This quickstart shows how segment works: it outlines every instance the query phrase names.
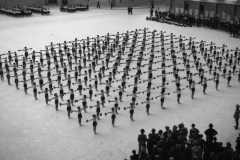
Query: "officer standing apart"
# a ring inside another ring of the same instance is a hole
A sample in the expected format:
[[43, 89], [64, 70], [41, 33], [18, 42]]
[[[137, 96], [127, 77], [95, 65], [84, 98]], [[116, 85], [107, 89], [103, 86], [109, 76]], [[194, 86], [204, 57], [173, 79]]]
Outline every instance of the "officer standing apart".
[[100, 2], [98, 0], [97, 4], [97, 8], [102, 8], [100, 6]]
[[239, 120], [239, 113], [240, 115], [239, 107], [240, 107], [237, 103], [236, 108], [233, 118], [234, 117], [236, 124], [236, 126], [234, 126], [236, 130], [237, 128], [238, 130]]

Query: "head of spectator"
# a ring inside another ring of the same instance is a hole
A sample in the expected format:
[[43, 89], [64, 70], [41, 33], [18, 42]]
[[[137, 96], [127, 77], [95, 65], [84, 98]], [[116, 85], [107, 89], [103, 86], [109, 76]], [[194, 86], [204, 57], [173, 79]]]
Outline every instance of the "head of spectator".
[[226, 147], [230, 148], [231, 147], [231, 143], [229, 142], [227, 142], [226, 145]]
[[175, 124], [173, 127], [173, 131], [177, 130], [178, 128]]
[[236, 110], [239, 110], [240, 107], [237, 103], [236, 108]]
[[194, 128], [195, 128], [195, 124], [192, 124], [191, 127]]
[[211, 122], [209, 125], [209, 128], [213, 128], [213, 124]]
[[182, 129], [183, 126], [182, 123], [178, 125], [179, 130]]
[[135, 156], [136, 153], [136, 150], [132, 150], [132, 152]]
[[146, 132], [144, 131], [146, 130], [142, 129], [140, 130], [141, 134], [144, 134]]
[[163, 133], [162, 129], [161, 131], [160, 129], [158, 132], [159, 135], [162, 135]]
[[169, 126], [167, 126], [165, 127], [166, 131], [169, 131]]
[[155, 134], [155, 130], [156, 131], [154, 128], [151, 130], [152, 134], [156, 135]]
[[215, 137], [213, 137], [213, 141], [216, 142], [217, 142], [217, 138]]

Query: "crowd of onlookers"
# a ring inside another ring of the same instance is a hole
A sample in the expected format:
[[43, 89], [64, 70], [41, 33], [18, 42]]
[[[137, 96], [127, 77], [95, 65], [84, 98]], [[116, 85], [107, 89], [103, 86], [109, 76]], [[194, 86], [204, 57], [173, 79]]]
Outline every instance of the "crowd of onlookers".
[[49, 9], [46, 8], [42, 6], [41, 7], [33, 6], [13, 6], [9, 7], [3, 6], [4, 7], [0, 7], [0, 13], [12, 16], [28, 16], [32, 15], [32, 13], [48, 14], [50, 13]]
[[60, 7], [60, 11], [63, 12], [72, 12], [81, 11], [85, 11], [89, 9], [89, 5], [87, 4], [88, 5], [78, 4], [76, 5], [61, 5]]
[[49, 9], [42, 6], [29, 6], [26, 8], [30, 10], [34, 13], [47, 14], [51, 13], [50, 12]]
[[236, 141], [236, 146], [234, 150], [230, 142], [227, 142], [226, 145], [218, 141], [216, 135], [219, 133], [214, 129], [212, 124], [209, 124], [209, 128], [203, 133], [206, 135], [206, 139], [203, 138], [203, 136], [195, 126], [195, 124], [191, 124], [191, 129], [189, 130], [185, 127], [183, 123], [178, 125], [174, 125], [171, 129], [169, 126], [166, 126], [164, 131], [162, 130], [157, 131], [153, 128], [147, 137], [144, 129], [139, 130], [141, 132], [138, 136], [138, 141], [139, 147], [137, 151], [135, 150], [132, 151], [132, 155], [130, 157], [131, 160], [240, 160], [240, 134]]
[[197, 18], [193, 16], [181, 14], [175, 14], [168, 12], [162, 12], [158, 10], [155, 10], [155, 12], [152, 8], [150, 11], [150, 17], [147, 17], [147, 20], [151, 20], [155, 21], [162, 22], [170, 24], [173, 24], [181, 26], [194, 26], [203, 27], [220, 30], [228, 32], [233, 37], [240, 37], [240, 22], [238, 21], [232, 21], [222, 20], [218, 17], [201, 18]]

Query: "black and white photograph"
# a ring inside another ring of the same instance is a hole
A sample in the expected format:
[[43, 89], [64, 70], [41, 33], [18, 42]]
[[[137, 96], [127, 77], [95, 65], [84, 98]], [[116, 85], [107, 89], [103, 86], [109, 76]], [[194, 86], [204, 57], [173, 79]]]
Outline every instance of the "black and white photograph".
[[240, 0], [0, 0], [0, 160], [240, 160], [240, 127], [239, 123], [240, 113]]

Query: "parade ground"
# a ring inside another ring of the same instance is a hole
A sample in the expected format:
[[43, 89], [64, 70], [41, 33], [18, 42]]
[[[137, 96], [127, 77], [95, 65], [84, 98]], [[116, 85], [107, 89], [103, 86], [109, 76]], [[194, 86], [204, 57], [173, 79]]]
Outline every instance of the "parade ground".
[[[11, 86], [7, 85], [7, 80], [0, 82], [0, 160], [51, 160], [55, 159], [62, 160], [118, 160], [129, 159], [132, 149], [138, 149], [137, 139], [140, 129], [144, 128], [148, 134], [153, 127], [157, 130], [180, 123], [184, 123], [189, 130], [193, 122], [203, 135], [209, 123], [214, 124], [214, 128], [218, 131], [218, 140], [223, 142], [224, 146], [229, 141], [234, 147], [239, 131], [234, 129], [235, 122], [233, 116], [236, 104], [239, 104], [240, 86], [237, 75], [232, 75], [231, 87], [227, 87], [227, 79], [220, 78], [219, 90], [217, 92], [213, 81], [208, 82], [207, 94], [203, 94], [202, 87], [196, 87], [195, 99], [191, 99], [191, 94], [190, 90], [186, 89], [182, 91], [181, 104], [177, 103], [176, 93], [169, 95], [165, 100], [164, 106], [166, 109], [161, 108], [159, 99], [151, 102], [150, 115], [146, 114], [146, 108], [144, 104], [140, 104], [146, 99], [145, 93], [137, 97], [138, 106], [136, 106], [134, 113], [134, 122], [129, 119], [129, 110], [124, 110], [123, 107], [128, 107], [131, 99], [126, 97], [123, 98], [123, 102], [119, 103], [120, 109], [116, 119], [115, 128], [111, 124], [111, 116], [101, 116], [97, 128], [97, 134], [93, 134], [92, 123], [86, 123], [86, 120], [90, 118], [95, 113], [95, 109], [90, 110], [86, 113], [83, 113], [83, 126], [79, 126], [77, 114], [73, 113], [70, 120], [67, 116], [66, 106], [59, 106], [59, 111], [55, 110], [54, 103], [45, 104], [44, 96], [40, 95], [37, 101], [35, 100], [31, 88], [26, 96], [20, 83], [20, 90], [17, 90], [13, 82]], [[199, 42], [203, 40], [208, 44], [212, 42], [219, 47], [226, 43], [228, 49], [240, 48], [240, 40], [236, 38], [232, 38], [225, 32], [203, 28], [193, 27], [180, 27], [146, 20], [146, 16], [149, 16], [149, 8], [133, 9], [133, 15], [128, 15], [125, 8], [115, 9], [111, 10], [107, 8], [100, 9], [92, 8], [86, 12], [80, 12], [72, 13], [60, 12], [58, 7], [50, 7], [51, 14], [47, 15], [35, 14], [30, 17], [20, 17], [16, 18], [4, 15], [0, 15], [0, 53], [14, 52], [25, 47], [32, 48], [36, 51], [43, 49], [52, 42], [54, 44], [66, 41], [72, 41], [76, 38], [81, 39], [88, 37], [104, 36], [108, 34], [124, 33], [138, 29], [142, 29], [146, 28], [150, 31], [156, 30], [157, 32], [164, 31], [168, 34], [172, 33], [177, 36], [181, 35], [187, 37], [196, 37], [195, 41]], [[106, 103], [103, 113], [111, 110], [113, 103]], [[132, 93], [132, 87], [127, 87], [125, 95]], [[152, 92], [153, 97], [159, 95], [161, 90]], [[114, 99], [114, 94], [111, 90], [108, 99]], [[168, 90], [173, 91], [174, 86], [169, 86]], [[158, 86], [157, 81], [154, 81], [153, 86]], [[93, 97], [93, 101], [100, 98]], [[134, 83], [128, 82], [127, 86]], [[183, 82], [183, 86], [188, 85]], [[236, 69], [239, 70], [239, 64]]]

